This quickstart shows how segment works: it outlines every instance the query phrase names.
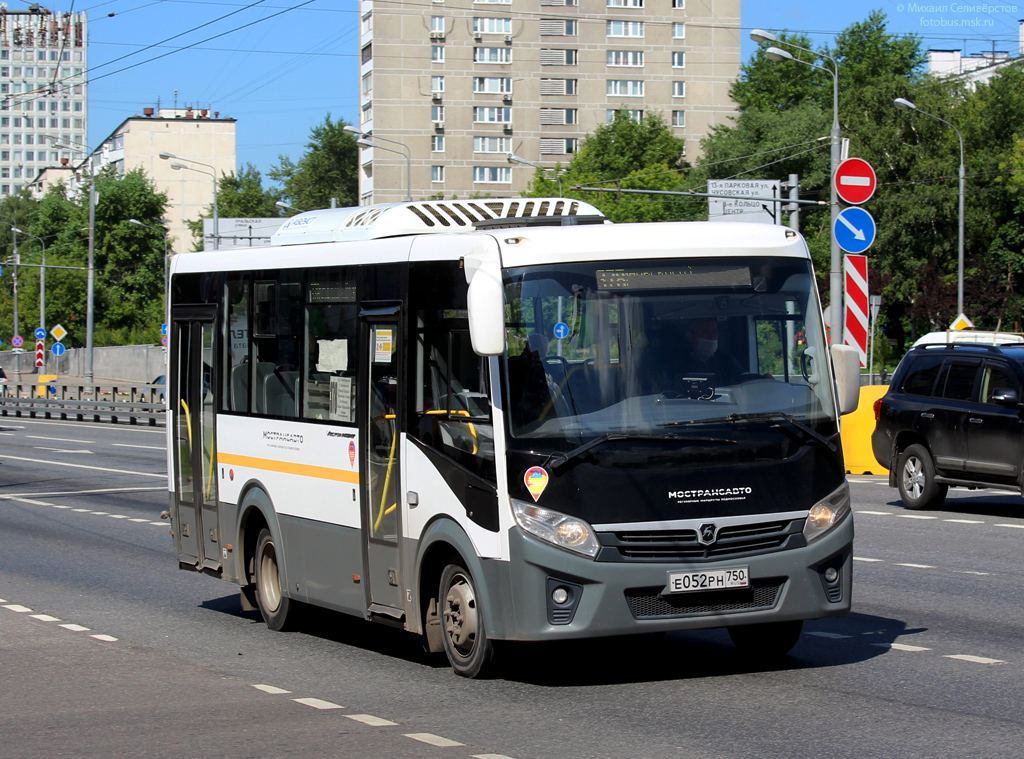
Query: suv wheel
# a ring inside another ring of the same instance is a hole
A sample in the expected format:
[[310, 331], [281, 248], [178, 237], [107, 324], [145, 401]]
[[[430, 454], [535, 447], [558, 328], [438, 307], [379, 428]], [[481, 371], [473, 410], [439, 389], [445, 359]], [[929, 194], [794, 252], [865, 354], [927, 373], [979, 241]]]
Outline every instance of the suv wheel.
[[909, 509], [916, 510], [940, 507], [946, 497], [949, 487], [935, 482], [935, 467], [929, 452], [921, 445], [915, 444], [908, 447], [900, 454], [897, 473], [898, 490], [905, 506]]

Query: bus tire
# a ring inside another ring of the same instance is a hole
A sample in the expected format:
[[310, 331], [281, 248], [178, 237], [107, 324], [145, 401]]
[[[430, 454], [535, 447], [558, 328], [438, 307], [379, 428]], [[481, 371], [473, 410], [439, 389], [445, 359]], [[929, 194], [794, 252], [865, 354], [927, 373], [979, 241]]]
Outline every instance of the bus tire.
[[777, 659], [785, 655], [795, 646], [802, 632], [802, 620], [754, 624], [728, 628], [729, 635], [736, 648], [743, 654], [752, 658], [767, 659]]
[[442, 573], [439, 592], [443, 646], [447, 657], [455, 674], [472, 679], [485, 675], [492, 665], [494, 652], [493, 644], [486, 635], [483, 615], [472, 577], [461, 564], [448, 564]]
[[288, 630], [294, 616], [291, 600], [284, 595], [277, 550], [269, 528], [263, 528], [258, 536], [255, 557], [255, 570], [256, 600], [262, 616], [269, 629], [276, 631]]

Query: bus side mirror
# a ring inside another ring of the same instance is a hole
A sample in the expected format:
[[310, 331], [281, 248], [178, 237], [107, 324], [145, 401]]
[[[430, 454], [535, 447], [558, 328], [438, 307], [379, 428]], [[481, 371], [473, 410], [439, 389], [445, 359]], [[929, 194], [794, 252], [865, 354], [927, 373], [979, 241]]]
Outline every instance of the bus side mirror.
[[501, 355], [505, 349], [504, 300], [500, 263], [495, 260], [472, 260], [468, 255], [464, 261], [469, 282], [468, 295], [468, 312], [471, 342], [474, 352], [481, 356], [492, 356]]
[[857, 409], [859, 403], [861, 374], [859, 352], [855, 348], [844, 345], [832, 345], [830, 351], [835, 374], [838, 405], [841, 415], [850, 414]]

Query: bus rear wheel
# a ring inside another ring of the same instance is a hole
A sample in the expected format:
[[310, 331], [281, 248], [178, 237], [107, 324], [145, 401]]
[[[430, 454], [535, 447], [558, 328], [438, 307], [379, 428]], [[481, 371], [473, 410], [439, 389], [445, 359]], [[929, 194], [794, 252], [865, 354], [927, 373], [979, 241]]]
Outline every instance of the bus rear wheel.
[[777, 659], [787, 654], [796, 644], [802, 631], [803, 621], [792, 621], [765, 623], [739, 626], [728, 628], [729, 635], [737, 649], [743, 654], [752, 658]]
[[288, 629], [294, 615], [291, 600], [283, 594], [277, 550], [269, 528], [263, 528], [259, 534], [256, 547], [255, 562], [256, 601], [265, 622], [271, 630], [280, 631]]
[[442, 574], [439, 592], [441, 604], [441, 620], [443, 647], [454, 672], [458, 675], [469, 678], [475, 678], [486, 674], [492, 665], [494, 652], [493, 644], [486, 636], [484, 620], [472, 577], [464, 567], [458, 564], [448, 564]]

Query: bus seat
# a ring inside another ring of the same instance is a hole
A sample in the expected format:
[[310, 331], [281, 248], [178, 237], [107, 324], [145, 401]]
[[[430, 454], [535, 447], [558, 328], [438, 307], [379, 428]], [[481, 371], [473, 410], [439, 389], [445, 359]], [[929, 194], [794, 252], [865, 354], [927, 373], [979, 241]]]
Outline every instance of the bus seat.
[[266, 377], [274, 372], [276, 365], [272, 362], [260, 361], [256, 363], [254, 388], [253, 409], [254, 413], [267, 413], [266, 407], [264, 390]]
[[293, 370], [275, 371], [264, 378], [263, 392], [265, 413], [276, 416], [298, 417], [298, 372]]
[[231, 410], [244, 412], [248, 410], [248, 400], [249, 372], [250, 366], [248, 362], [243, 362], [231, 368]]

